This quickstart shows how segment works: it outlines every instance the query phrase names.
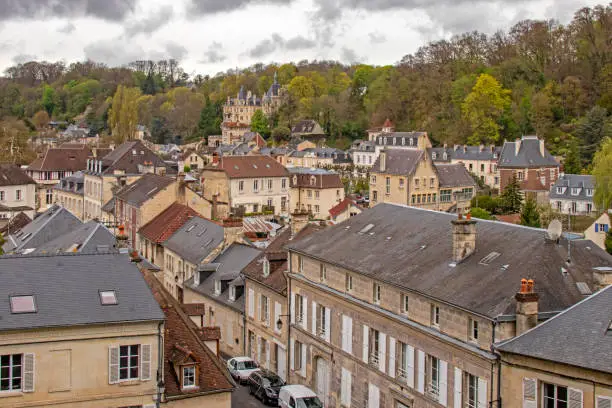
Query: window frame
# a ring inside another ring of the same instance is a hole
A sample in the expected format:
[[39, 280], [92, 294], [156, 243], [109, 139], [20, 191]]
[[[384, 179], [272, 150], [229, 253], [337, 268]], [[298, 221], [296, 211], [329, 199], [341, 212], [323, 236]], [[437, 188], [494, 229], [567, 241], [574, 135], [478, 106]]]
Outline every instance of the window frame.
[[[2, 377], [1, 370], [0, 371], [0, 396], [2, 393], [19, 392], [23, 392], [24, 368], [24, 353], [16, 353], [14, 354], [6, 354], [0, 355], [0, 367], [4, 368], [8, 367], [8, 377]], [[2, 389], [2, 382], [6, 382], [4, 381], [8, 381], [8, 385], [7, 389]], [[15, 376], [14, 368], [19, 367], [19, 376]], [[3, 365], [2, 360], [6, 358], [8, 356], [8, 365]], [[15, 364], [15, 358], [19, 356], [19, 364]], [[15, 380], [18, 380], [18, 385], [16, 389], [14, 385]]]
[[436, 304], [431, 304], [431, 317], [430, 315], [431, 321], [431, 326], [437, 328], [441, 327], [440, 326], [440, 306]]
[[466, 373], [466, 406], [469, 408], [478, 408], [480, 401], [478, 401], [478, 377], [469, 373]]
[[469, 340], [473, 342], [477, 342], [479, 338], [479, 322], [473, 318], [469, 318]]
[[409, 297], [407, 294], [403, 293], [401, 295], [401, 303], [400, 305], [401, 309], [401, 313], [406, 314], [408, 314], [409, 310]]
[[381, 285], [378, 283], [377, 282], [373, 282], [373, 303], [379, 305], [381, 300]]
[[[541, 402], [543, 407], [546, 406], [547, 399], [552, 400], [554, 408], [558, 408], [560, 401], [565, 402], [565, 407], [569, 407], [570, 401], [570, 396], [569, 394], [570, 388], [566, 386], [557, 385], [552, 383], [542, 382], [541, 384], [542, 398]], [[547, 386], [553, 387], [554, 392], [552, 397], [547, 397]], [[559, 389], [565, 389], [565, 400], [560, 399], [559, 394]]]
[[[196, 367], [197, 366], [193, 365], [182, 366], [182, 384], [181, 384], [183, 389], [195, 388], [197, 387], [196, 382]], [[192, 378], [192, 382], [191, 384], [187, 384], [186, 379], [188, 378]], [[188, 375], [186, 374], [186, 370], [192, 370], [193, 372]]]
[[350, 273], [346, 273], [345, 278], [345, 288], [346, 292], [351, 293], [353, 290], [353, 277]]
[[[119, 382], [127, 381], [140, 380], [141, 356], [141, 344], [134, 344], [132, 345], [123, 345], [119, 346]], [[122, 377], [122, 371], [126, 371], [128, 376]], [[136, 376], [132, 376], [132, 370], [136, 370]], [[136, 357], [136, 363], [134, 366], [132, 359]], [[124, 355], [123, 350], [127, 350], [127, 355]], [[136, 354], [133, 353], [134, 348], [136, 348]], [[124, 362], [128, 363], [124, 366]]]

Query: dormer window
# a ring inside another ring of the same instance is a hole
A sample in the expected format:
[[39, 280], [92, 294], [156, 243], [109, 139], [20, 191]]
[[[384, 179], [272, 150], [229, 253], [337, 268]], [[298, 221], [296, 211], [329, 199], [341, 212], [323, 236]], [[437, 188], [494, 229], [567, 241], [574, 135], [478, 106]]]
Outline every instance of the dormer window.
[[586, 194], [588, 197], [592, 197], [593, 195], [593, 189], [586, 189]]
[[448, 157], [446, 152], [444, 152], [443, 155], [443, 159], [446, 160], [447, 160], [447, 156]]
[[236, 287], [232, 285], [232, 286], [229, 287], [229, 300], [233, 302], [234, 301], [236, 300]]
[[196, 366], [194, 365], [191, 365], [187, 366], [183, 366], [182, 369], [182, 387], [183, 389], [196, 387]]
[[432, 154], [432, 158], [434, 161], [437, 157], [437, 154], [438, 153], [434, 152]]
[[269, 276], [270, 272], [270, 264], [267, 258], [264, 258], [263, 263], [263, 274], [264, 278]]
[[579, 188], [571, 188], [571, 195], [573, 196], [577, 196], [579, 194], [580, 190]]
[[220, 295], [221, 293], [221, 281], [219, 280], [215, 280], [214, 283], [214, 291], [215, 295]]
[[413, 146], [413, 138], [410, 138], [409, 140], [410, 142], [410, 146]]
[[559, 194], [563, 194], [563, 187], [557, 187], [556, 189], [556, 193]]

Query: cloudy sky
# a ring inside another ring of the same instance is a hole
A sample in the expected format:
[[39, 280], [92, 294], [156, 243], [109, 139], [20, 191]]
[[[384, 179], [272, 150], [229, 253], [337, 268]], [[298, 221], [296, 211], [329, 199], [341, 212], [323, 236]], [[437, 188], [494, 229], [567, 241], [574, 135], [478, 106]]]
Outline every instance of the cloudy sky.
[[213, 74], [232, 67], [245, 67], [257, 62], [283, 62], [307, 59], [334, 59], [346, 62], [364, 62], [374, 64], [392, 64], [428, 41], [449, 37], [454, 34], [474, 30], [492, 33], [499, 29], [506, 29], [517, 21], [524, 19], [554, 18], [567, 23], [578, 8], [606, 2], [593, 0], [0, 0], [0, 70], [17, 63], [29, 60], [63, 60], [68, 63], [87, 58], [112, 65], [119, 65], [138, 59], [158, 59], [172, 57], [180, 60], [189, 73]]

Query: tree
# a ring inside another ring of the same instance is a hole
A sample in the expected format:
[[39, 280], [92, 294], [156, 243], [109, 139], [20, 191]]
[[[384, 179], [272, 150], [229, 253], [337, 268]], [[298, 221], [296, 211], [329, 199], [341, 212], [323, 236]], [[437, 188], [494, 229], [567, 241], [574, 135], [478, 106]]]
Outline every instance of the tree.
[[191, 167], [189, 165], [185, 164], [183, 169], [184, 173], [189, 173], [191, 171]]
[[110, 128], [114, 139], [117, 143], [122, 143], [133, 138], [138, 122], [138, 100], [140, 96], [140, 90], [137, 88], [127, 88], [120, 85], [115, 93], [113, 97], [108, 119]]
[[534, 199], [528, 199], [524, 204], [521, 210], [520, 216], [521, 220], [521, 225], [539, 228], [541, 227], [540, 219], [540, 215], [538, 211], [537, 204]]
[[281, 126], [273, 129], [271, 133], [271, 136], [275, 143], [278, 143], [289, 140], [291, 134], [291, 130], [287, 127], [285, 126]]
[[251, 131], [256, 132], [266, 138], [269, 134], [269, 124], [267, 118], [261, 109], [257, 109], [254, 113], [251, 119]]
[[49, 116], [52, 116], [55, 106], [55, 92], [53, 88], [48, 85], [44, 85], [42, 97], [42, 105], [44, 109], [45, 109]]
[[605, 241], [605, 245], [606, 251], [610, 254], [612, 254], [612, 230], [611, 230], [606, 233]]
[[305, 98], [311, 98], [315, 96], [315, 92], [314, 85], [311, 79], [304, 76], [297, 76], [292, 79], [287, 88], [289, 92], [292, 96], [298, 100]]
[[215, 103], [213, 103], [208, 96], [205, 100], [205, 106], [201, 111], [200, 118], [198, 123], [198, 127], [200, 135], [204, 137], [208, 137], [210, 135], [219, 134], [221, 133], [220, 126], [221, 121], [220, 112], [220, 107]]
[[576, 143], [571, 143], [568, 151], [565, 158], [564, 167], [564, 172], [568, 174], [580, 174], [582, 168], [580, 160], [578, 149]]
[[512, 214], [517, 213], [521, 211], [521, 205], [523, 200], [521, 192], [519, 182], [514, 174], [510, 182], [505, 188], [502, 193], [500, 197], [503, 207], [503, 211], [507, 214]]
[[594, 201], [598, 208], [605, 209], [610, 208], [612, 201], [612, 138], [608, 137], [603, 142], [600, 149], [594, 156], [592, 174], [595, 179], [595, 190]]
[[483, 143], [486, 144], [491, 144], [495, 143], [499, 140], [501, 127], [499, 122], [505, 109], [510, 106], [510, 91], [502, 88], [498, 81], [492, 76], [488, 74], [481, 74], [478, 79], [471, 92], [465, 99], [461, 107], [463, 116], [468, 122], [472, 129], [472, 133], [468, 139], [468, 143], [476, 145]]
[[36, 113], [32, 119], [33, 122], [36, 127], [36, 128], [40, 130], [45, 128], [48, 124], [50, 120], [49, 115], [46, 110], [41, 110]]
[[490, 220], [494, 219], [488, 211], [478, 207], [472, 207], [470, 211], [472, 217], [480, 219], [489, 220]]
[[606, 109], [599, 106], [594, 106], [580, 122], [576, 131], [576, 135], [581, 141], [583, 145], [582, 150], [582, 158], [586, 164], [592, 160], [594, 152], [595, 152], [604, 138], [608, 137], [612, 137], [612, 120], [608, 117]]
[[15, 118], [6, 118], [0, 122], [0, 162], [7, 163], [12, 163], [20, 165], [29, 164], [36, 156], [30, 147], [29, 140], [29, 131], [24, 122]]

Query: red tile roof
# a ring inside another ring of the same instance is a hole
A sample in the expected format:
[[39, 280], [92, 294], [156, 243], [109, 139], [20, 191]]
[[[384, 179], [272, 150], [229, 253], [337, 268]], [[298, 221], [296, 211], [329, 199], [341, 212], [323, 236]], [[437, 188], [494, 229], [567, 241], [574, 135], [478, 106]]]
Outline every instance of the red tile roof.
[[356, 203], [355, 201], [350, 198], [347, 197], [335, 206], [330, 209], [329, 212], [332, 217], [336, 217], [337, 216], [347, 209], [351, 205], [359, 207]]
[[45, 152], [44, 156], [36, 158], [28, 167], [28, 170], [43, 171], [77, 171], [86, 169], [87, 159], [92, 156], [91, 150], [88, 148], [50, 148]]
[[521, 218], [520, 219], [520, 214], [516, 214], [500, 215], [496, 215], [495, 218], [499, 221], [514, 224], [520, 224]]
[[193, 209], [185, 205], [175, 202], [153, 219], [142, 227], [140, 229], [138, 233], [149, 241], [160, 244], [170, 237], [192, 217], [197, 216], [204, 217]]
[[222, 170], [231, 178], [244, 178], [267, 177], [275, 177], [290, 176], [285, 167], [269, 156], [229, 156], [227, 157], [222, 157], [217, 168]]

